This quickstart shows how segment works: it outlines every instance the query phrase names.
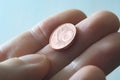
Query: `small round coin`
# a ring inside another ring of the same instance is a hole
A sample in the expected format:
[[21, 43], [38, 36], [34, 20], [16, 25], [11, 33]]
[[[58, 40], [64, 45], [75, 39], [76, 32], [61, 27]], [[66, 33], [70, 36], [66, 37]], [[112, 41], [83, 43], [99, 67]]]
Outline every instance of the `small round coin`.
[[50, 37], [49, 43], [52, 48], [57, 50], [64, 49], [70, 46], [74, 39], [76, 35], [76, 28], [73, 24], [69, 23], [64, 23], [66, 24], [61, 25], [56, 29], [54, 30]]

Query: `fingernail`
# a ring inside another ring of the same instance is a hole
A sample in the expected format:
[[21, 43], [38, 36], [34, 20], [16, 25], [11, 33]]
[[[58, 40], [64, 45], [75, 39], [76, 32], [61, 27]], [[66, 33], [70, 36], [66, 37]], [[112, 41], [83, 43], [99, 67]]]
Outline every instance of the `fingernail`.
[[45, 61], [46, 57], [46, 56], [42, 54], [43, 55], [37, 54], [29, 54], [31, 55], [26, 55], [18, 58], [21, 59], [24, 63], [33, 64], [40, 63]]

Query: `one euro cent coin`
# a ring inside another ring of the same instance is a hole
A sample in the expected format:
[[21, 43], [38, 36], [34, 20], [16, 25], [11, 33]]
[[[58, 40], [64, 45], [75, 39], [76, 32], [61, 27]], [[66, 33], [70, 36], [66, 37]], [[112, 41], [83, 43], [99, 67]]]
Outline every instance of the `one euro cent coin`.
[[71, 47], [71, 45], [74, 40], [76, 35], [76, 31], [77, 31], [75, 26], [73, 24], [69, 23], [64, 23], [66, 24], [63, 24], [59, 26], [57, 26], [59, 27], [55, 29], [51, 35], [49, 41], [50, 46], [54, 49], [58, 50], [68, 48], [70, 45]]

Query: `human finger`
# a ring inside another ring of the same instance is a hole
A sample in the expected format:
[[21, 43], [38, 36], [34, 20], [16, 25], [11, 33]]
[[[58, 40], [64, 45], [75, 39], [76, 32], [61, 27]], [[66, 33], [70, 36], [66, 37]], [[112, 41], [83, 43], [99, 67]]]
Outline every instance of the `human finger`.
[[69, 10], [62, 12], [47, 19], [43, 21], [42, 22], [31, 29], [25, 32], [18, 36], [14, 39], [8, 43], [4, 45], [1, 47], [0, 48], [0, 59], [1, 61], [6, 59], [7, 58], [18, 56], [22, 56], [22, 55], [34, 53], [39, 50], [43, 48], [47, 43], [48, 45], [48, 40], [51, 33], [55, 28], [64, 23], [68, 23], [67, 22], [75, 24], [82, 20], [86, 17], [84, 13], [78, 10], [76, 10], [72, 9], [74, 10]]
[[[112, 33], [117, 31], [119, 27], [119, 21], [117, 17], [112, 13], [107, 11], [100, 11], [85, 19], [76, 25], [77, 29], [77, 34], [76, 38], [71, 47], [68, 48], [64, 50], [58, 51], [59, 50], [55, 50], [48, 45], [38, 52], [40, 54], [44, 53], [48, 57], [51, 62], [51, 71], [48, 76], [48, 77], [45, 78], [49, 79], [51, 77], [67, 65], [74, 59], [78, 56], [84, 52], [82, 51], [84, 51], [94, 43], [104, 37]], [[62, 72], [61, 74], [63, 75], [63, 80], [64, 78], [64, 77], [68, 77], [66, 73], [65, 76]], [[54, 75], [57, 76], [54, 78], [56, 79], [59, 75], [58, 76]]]
[[86, 66], [77, 71], [69, 80], [107, 80], [105, 78], [105, 74], [104, 73], [101, 69], [97, 67], [92, 65], [87, 65], [89, 66]]
[[0, 63], [0, 77], [1, 75], [0, 79], [3, 80], [42, 80], [47, 74], [50, 68], [50, 66], [49, 62], [45, 56], [46, 55], [32, 54], [30, 55], [28, 55], [17, 58], [12, 58], [4, 61]]
[[[68, 65], [63, 69], [57, 73], [53, 79], [54, 80], [54, 78], [59, 77], [57, 76], [61, 75], [61, 78], [70, 79], [68, 78], [72, 75], [82, 67], [88, 65], [94, 65], [102, 69], [106, 75], [110, 73], [112, 71], [117, 67], [120, 65], [120, 48], [119, 50], [120, 46], [120, 33], [116, 33], [118, 32], [111, 34], [107, 36], [99, 41], [95, 43], [90, 47], [82, 54], [74, 60]], [[67, 74], [62, 74], [65, 73]]]

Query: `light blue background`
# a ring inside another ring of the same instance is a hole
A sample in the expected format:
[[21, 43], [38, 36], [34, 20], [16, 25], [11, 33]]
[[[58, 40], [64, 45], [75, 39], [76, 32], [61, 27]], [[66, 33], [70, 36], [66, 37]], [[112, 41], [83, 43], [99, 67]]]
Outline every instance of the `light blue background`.
[[[64, 10], [73, 8], [83, 10], [81, 11], [85, 12], [88, 16], [95, 12], [99, 10], [109, 10], [113, 12], [120, 18], [120, 0], [86, 0], [0, 0], [0, 44], [1, 44], [7, 41], [13, 37], [30, 28], [37, 23], [43, 19], [48, 17], [49, 16]], [[120, 80], [120, 67], [119, 67], [112, 73], [106, 78], [109, 80]]]

